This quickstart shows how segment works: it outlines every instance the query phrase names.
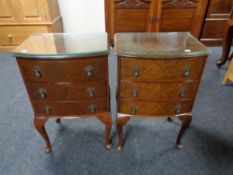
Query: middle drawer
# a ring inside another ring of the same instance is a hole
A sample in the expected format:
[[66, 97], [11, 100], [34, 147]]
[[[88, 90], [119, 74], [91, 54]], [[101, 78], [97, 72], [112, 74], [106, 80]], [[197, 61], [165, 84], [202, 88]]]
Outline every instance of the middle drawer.
[[95, 82], [85, 82], [81, 83], [65, 84], [57, 84], [43, 83], [27, 82], [26, 85], [30, 96], [32, 100], [36, 100], [43, 99], [53, 101], [69, 101], [87, 99], [106, 97], [108, 92], [107, 93], [107, 88], [108, 84], [104, 81], [97, 81]]
[[125, 81], [121, 81], [120, 84], [119, 94], [121, 99], [122, 98], [140, 99], [149, 100], [159, 100], [180, 99], [191, 99], [195, 97], [196, 91], [199, 81], [181, 82], [175, 82], [153, 83], [145, 83], [137, 82]]

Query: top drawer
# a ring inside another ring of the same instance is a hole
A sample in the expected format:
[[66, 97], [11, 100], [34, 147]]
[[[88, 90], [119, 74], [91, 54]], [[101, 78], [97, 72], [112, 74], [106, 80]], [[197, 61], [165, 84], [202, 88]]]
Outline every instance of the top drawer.
[[160, 60], [152, 59], [120, 58], [120, 79], [122, 80], [145, 81], [163, 81], [192, 80], [196, 80], [200, 78], [203, 68], [205, 62], [205, 58], [199, 57], [201, 58], [192, 58], [174, 59]]
[[3, 46], [15, 46], [20, 44], [21, 43], [28, 37], [33, 33], [49, 32], [46, 26], [1, 26], [0, 31], [0, 45]]
[[18, 63], [22, 74], [25, 80], [29, 81], [44, 82], [75, 82], [86, 81], [101, 80], [106, 79], [108, 75], [107, 68], [107, 58], [101, 57], [97, 57], [95, 58], [80, 58], [76, 59], [58, 60], [47, 60], [18, 59]]

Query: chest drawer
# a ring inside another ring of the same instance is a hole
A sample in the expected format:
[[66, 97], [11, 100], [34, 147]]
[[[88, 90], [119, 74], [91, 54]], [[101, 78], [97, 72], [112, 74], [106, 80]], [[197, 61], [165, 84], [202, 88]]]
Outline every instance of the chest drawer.
[[140, 99], [141, 100], [157, 100], [184, 99], [192, 99], [195, 97], [197, 86], [198, 88], [198, 81], [186, 82], [178, 83], [180, 82], [173, 83], [167, 82], [169, 83], [141, 83], [126, 81], [121, 81], [120, 84], [120, 91], [119, 89], [120, 98], [128, 98], [136, 100]]
[[33, 33], [49, 32], [46, 26], [1, 26], [0, 31], [0, 45], [5, 46], [18, 45], [21, 43], [28, 37]]
[[120, 104], [118, 112], [121, 113], [134, 115], [153, 116], [167, 116], [180, 114], [184, 113], [191, 112], [192, 108], [191, 109], [192, 106], [191, 101], [185, 100], [187, 101], [178, 101], [180, 102], [175, 101], [171, 101], [147, 102], [143, 101], [125, 100], [120, 100]]
[[69, 84], [61, 84], [41, 83], [27, 82], [26, 85], [29, 93], [32, 100], [40, 100], [40, 99], [56, 101], [72, 101], [86, 99], [91, 99], [105, 97], [109, 94], [107, 94], [107, 89], [108, 83], [105, 81], [98, 81], [96, 82], [88, 82]]
[[181, 80], [188, 80], [199, 79], [201, 75], [205, 61], [205, 59], [201, 57], [198, 58], [194, 58], [172, 59], [162, 60], [150, 59], [146, 59], [124, 58], [120, 58], [120, 76], [121, 80], [146, 81], [167, 81], [172, 80], [170, 81]]
[[79, 82], [88, 81], [101, 80], [106, 79], [108, 75], [107, 68], [107, 58], [103, 57], [99, 57], [95, 58], [87, 58], [77, 59], [55, 60], [50, 60], [52, 59], [46, 60], [42, 60], [18, 59], [18, 63], [23, 76], [25, 80], [29, 81], [44, 82]]
[[36, 101], [32, 101], [32, 103], [34, 110], [36, 116], [42, 116], [40, 115], [51, 116], [72, 116], [84, 114], [91, 114], [95, 115], [96, 113], [105, 112], [109, 112], [108, 99], [106, 98], [103, 99], [89, 100], [76, 101], [68, 102], [46, 102], [38, 100]]

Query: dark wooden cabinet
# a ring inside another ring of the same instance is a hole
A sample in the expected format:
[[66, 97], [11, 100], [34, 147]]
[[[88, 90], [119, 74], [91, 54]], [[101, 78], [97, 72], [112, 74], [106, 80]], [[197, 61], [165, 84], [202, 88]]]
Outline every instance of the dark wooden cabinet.
[[46, 143], [46, 152], [51, 151], [51, 144], [45, 128], [47, 120], [56, 118], [58, 122], [62, 119], [93, 117], [98, 118], [105, 126], [105, 142], [106, 148], [110, 149], [112, 145], [110, 142], [110, 134], [112, 125], [112, 121], [110, 111], [110, 94], [108, 76], [108, 39], [106, 34], [61, 34], [63, 33], [50, 34], [40, 33], [31, 36], [14, 50], [18, 65], [33, 108], [35, 117], [34, 122], [35, 127], [40, 134], [44, 139]]
[[113, 41], [113, 37], [115, 33], [124, 32], [157, 32], [155, 31], [167, 32], [188, 31], [192, 33], [195, 37], [199, 38], [201, 33], [202, 26], [208, 2], [208, 0], [105, 0], [106, 16], [106, 29], [109, 34], [111, 42]]
[[209, 46], [222, 46], [223, 42], [224, 27], [228, 20], [229, 20], [232, 7], [233, 7], [233, 0], [210, 0], [209, 2], [207, 14], [205, 21], [203, 30], [201, 38], [201, 41], [205, 44]]
[[151, 118], [162, 117], [179, 117], [182, 123], [181, 129], [177, 137], [177, 147], [181, 147], [180, 141], [182, 136], [192, 120], [192, 109], [198, 88], [205, 65], [208, 53], [207, 49], [203, 45], [187, 32], [171, 33], [161, 33], [120, 33], [115, 35], [115, 52], [117, 56], [118, 66], [118, 79], [117, 102], [117, 113], [118, 113], [116, 121], [119, 140], [118, 150], [121, 150], [123, 145], [123, 136], [122, 127], [128, 122], [130, 118], [137, 117], [147, 117]]

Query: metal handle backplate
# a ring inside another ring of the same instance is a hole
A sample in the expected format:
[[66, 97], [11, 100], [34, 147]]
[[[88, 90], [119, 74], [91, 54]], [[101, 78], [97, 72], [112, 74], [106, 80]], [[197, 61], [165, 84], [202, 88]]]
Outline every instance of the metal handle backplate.
[[42, 73], [40, 68], [38, 67], [34, 67], [33, 69], [34, 75], [38, 78], [42, 77]]
[[137, 112], [137, 107], [135, 106], [131, 106], [131, 113], [135, 115]]
[[95, 97], [95, 89], [91, 87], [87, 89], [88, 97], [92, 98]]
[[175, 111], [177, 115], [178, 114], [181, 112], [181, 106], [182, 105], [178, 104], [177, 103]]
[[46, 90], [42, 88], [41, 87], [38, 91], [40, 98], [44, 99], [47, 98]]
[[141, 72], [141, 68], [139, 66], [135, 66], [133, 69], [133, 74], [135, 77], [139, 77]]
[[184, 68], [183, 72], [183, 76], [186, 77], [188, 77], [190, 75], [191, 67], [188, 65], [187, 64]]
[[93, 67], [89, 65], [89, 67], [88, 65], [85, 69], [85, 72], [87, 77], [92, 77], [94, 74], [94, 68]]
[[51, 114], [52, 112], [51, 107], [47, 105], [45, 107], [44, 105], [44, 110], [47, 115]]
[[89, 106], [89, 109], [91, 113], [96, 113], [97, 108], [95, 104], [93, 104]]

